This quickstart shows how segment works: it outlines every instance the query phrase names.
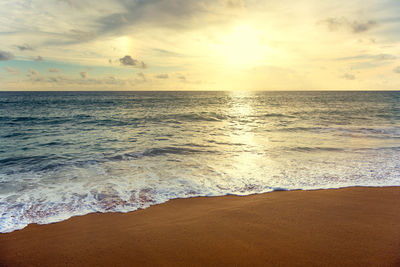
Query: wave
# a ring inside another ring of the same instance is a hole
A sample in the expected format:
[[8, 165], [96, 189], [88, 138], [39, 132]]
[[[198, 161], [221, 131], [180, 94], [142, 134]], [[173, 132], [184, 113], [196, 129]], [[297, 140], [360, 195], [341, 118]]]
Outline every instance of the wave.
[[377, 128], [367, 127], [356, 127], [358, 128], [351, 127], [347, 128], [341, 127], [325, 127], [317, 126], [319, 127], [311, 126], [298, 126], [296, 127], [277, 127], [276, 129], [272, 129], [272, 131], [283, 132], [302, 132], [325, 133], [330, 133], [334, 135], [351, 136], [355, 134], [361, 134], [365, 137], [384, 138], [396, 138], [400, 137], [400, 129], [397, 127], [381, 127]]
[[[11, 157], [0, 159], [0, 168], [3, 168], [2, 172], [10, 174], [11, 173], [37, 171], [46, 171], [66, 166], [82, 166], [96, 164], [109, 161], [122, 161], [138, 159], [146, 157], [152, 157], [172, 155], [187, 155], [203, 153], [210, 153], [217, 154], [220, 152], [213, 150], [212, 151], [210, 146], [188, 143], [178, 147], [171, 146], [147, 149], [142, 151], [131, 152], [109, 156], [100, 156], [98, 155], [86, 160], [81, 160], [66, 156], [65, 157], [61, 157], [53, 155], [27, 156]], [[67, 143], [57, 142], [50, 142], [40, 145], [45, 146], [64, 145]], [[10, 167], [18, 167], [20, 168], [13, 169]], [[197, 147], [197, 149], [189, 147]]]
[[[208, 147], [201, 145], [195, 148], [175, 147], [163, 147], [144, 150], [140, 152], [125, 153], [115, 156], [105, 156], [96, 160], [83, 160], [70, 164], [48, 164], [46, 169], [7, 174], [1, 168], [0, 179], [0, 232], [8, 232], [20, 229], [31, 223], [45, 224], [64, 220], [72, 216], [88, 214], [94, 212], [127, 212], [141, 209], [173, 199], [201, 196], [244, 195], [276, 191], [321, 189], [354, 186], [400, 186], [399, 154], [384, 150], [373, 150], [361, 153], [343, 153], [333, 161], [327, 158], [320, 158], [318, 154], [313, 158], [309, 158], [311, 153], [306, 156], [291, 158], [273, 163], [264, 159], [262, 165], [253, 165], [253, 157], [246, 158], [240, 157], [243, 162], [235, 160], [232, 154], [225, 155], [222, 166], [210, 156], [215, 154]], [[25, 157], [24, 161], [39, 161], [44, 159], [39, 157]], [[296, 148], [307, 151], [311, 149], [322, 150], [331, 148], [300, 147]], [[221, 160], [221, 156], [216, 156]]]
[[1, 159], [0, 160], [0, 166], [14, 165], [21, 164], [34, 164], [40, 162], [41, 162], [44, 160], [48, 160], [48, 156], [41, 155], [39, 156], [26, 156], [12, 157]]
[[2, 138], [9, 138], [20, 137], [29, 136], [30, 134], [26, 132], [14, 132], [12, 133], [3, 135], [3, 136], [0, 137]]
[[329, 131], [334, 129], [328, 128], [311, 126], [309, 127], [304, 126], [302, 127], [289, 127], [277, 128], [276, 131], [281, 132], [316, 132]]
[[[198, 153], [216, 153], [216, 151], [210, 150], [203, 150], [184, 147], [164, 147], [160, 148], [153, 148], [145, 150], [141, 152], [136, 152], [126, 153], [119, 155], [109, 157], [105, 157], [101, 160], [99, 161], [116, 160], [123, 160], [136, 159], [146, 157], [151, 157], [162, 156], [170, 154], [181, 155], [186, 155]], [[198, 145], [200, 146], [198, 147], [206, 147], [204, 146]]]
[[186, 122], [216, 122], [225, 120], [229, 117], [223, 115], [211, 112], [206, 113], [194, 113], [188, 114], [184, 113], [180, 114], [160, 114], [156, 116], [145, 116], [121, 118], [122, 117], [112, 118], [108, 117], [106, 118], [97, 117], [86, 114], [81, 114], [64, 117], [57, 116], [49, 117], [44, 116], [38, 117], [31, 116], [17, 117], [4, 116], [0, 117], [0, 123], [7, 125], [14, 125], [23, 124], [24, 126], [37, 125], [60, 125], [64, 124], [85, 125], [105, 126], [109, 127], [116, 126], [126, 126], [138, 124], [155, 123], [167, 123], [178, 124]]
[[281, 113], [269, 113], [262, 115], [261, 115], [257, 117], [266, 118], [270, 117], [283, 118], [298, 118], [298, 117], [294, 115], [290, 115]]
[[344, 148], [326, 147], [310, 147], [302, 146], [299, 146], [295, 147], [287, 148], [287, 150], [302, 152], [324, 152], [324, 151], [328, 152], [332, 152], [345, 151], [345, 149]]

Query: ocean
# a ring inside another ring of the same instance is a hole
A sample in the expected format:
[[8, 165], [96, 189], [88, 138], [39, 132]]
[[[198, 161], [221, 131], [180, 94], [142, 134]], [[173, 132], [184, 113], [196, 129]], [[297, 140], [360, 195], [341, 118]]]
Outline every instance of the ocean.
[[126, 212], [144, 208], [173, 199], [201, 196], [244, 195], [282, 190], [308, 190], [357, 186], [400, 186], [400, 92], [0, 92], [0, 232], [10, 232], [22, 228], [31, 223], [45, 224], [64, 220], [70, 217], [95, 212]]

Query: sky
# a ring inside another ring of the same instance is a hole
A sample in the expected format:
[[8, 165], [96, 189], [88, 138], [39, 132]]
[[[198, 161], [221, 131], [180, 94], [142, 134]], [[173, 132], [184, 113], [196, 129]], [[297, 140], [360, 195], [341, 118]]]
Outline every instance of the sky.
[[334, 1], [304, 0], [125, 0], [1, 0], [0, 5], [0, 90], [263, 90], [400, 90], [400, 0], [338, 0]]

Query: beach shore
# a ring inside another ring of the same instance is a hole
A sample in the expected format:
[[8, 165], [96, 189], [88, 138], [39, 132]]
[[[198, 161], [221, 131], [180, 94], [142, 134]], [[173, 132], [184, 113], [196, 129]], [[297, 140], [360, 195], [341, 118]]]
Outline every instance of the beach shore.
[[46, 225], [30, 225], [22, 230], [0, 235], [0, 266], [225, 266], [229, 265], [244, 266], [400, 266], [400, 187], [371, 188], [361, 187], [308, 191], [284, 191], [248, 196], [201, 197], [186, 199], [178, 199], [146, 209], [123, 214], [119, 213], [93, 214], [75, 217], [62, 222]]

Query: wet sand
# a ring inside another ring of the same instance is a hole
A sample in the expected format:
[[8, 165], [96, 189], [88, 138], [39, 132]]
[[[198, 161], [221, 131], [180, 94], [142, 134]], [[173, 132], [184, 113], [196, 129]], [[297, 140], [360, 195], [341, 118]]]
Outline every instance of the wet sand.
[[123, 214], [118, 213], [92, 214], [77, 217], [58, 223], [46, 225], [30, 225], [22, 230], [7, 234], [0, 234], [0, 265], [9, 266], [222, 266], [230, 265], [243, 266], [400, 266], [400, 187], [372, 188], [356, 187], [332, 190], [277, 192], [241, 197], [235, 196], [213, 197], [204, 197], [174, 200], [142, 210]]

